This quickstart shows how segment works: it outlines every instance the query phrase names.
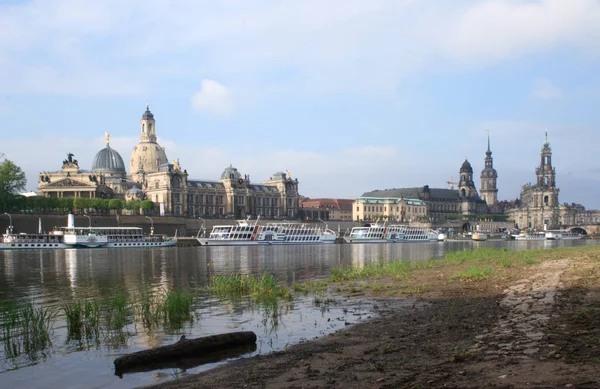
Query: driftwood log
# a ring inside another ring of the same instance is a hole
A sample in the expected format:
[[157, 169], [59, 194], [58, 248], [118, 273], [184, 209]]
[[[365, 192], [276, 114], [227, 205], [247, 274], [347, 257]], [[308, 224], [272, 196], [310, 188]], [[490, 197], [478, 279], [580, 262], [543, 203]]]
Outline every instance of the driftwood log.
[[172, 361], [193, 357], [206, 357], [206, 360], [214, 361], [214, 359], [209, 357], [212, 353], [216, 357], [223, 355], [230, 356], [224, 351], [231, 349], [239, 355], [239, 351], [245, 349], [244, 346], [255, 345], [257, 338], [256, 333], [248, 331], [221, 334], [193, 339], [187, 339], [183, 335], [178, 342], [168, 345], [124, 355], [115, 359], [114, 363], [117, 374], [124, 371], [139, 370], [135, 368], [147, 365], [155, 366], [163, 364], [167, 364]]

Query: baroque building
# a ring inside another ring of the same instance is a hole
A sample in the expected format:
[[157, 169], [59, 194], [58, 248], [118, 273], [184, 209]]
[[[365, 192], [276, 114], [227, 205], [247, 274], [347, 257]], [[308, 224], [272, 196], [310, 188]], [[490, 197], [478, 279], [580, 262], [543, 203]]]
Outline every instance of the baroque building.
[[108, 133], [106, 133], [106, 147], [98, 152], [93, 160], [92, 171], [80, 170], [78, 161], [73, 159], [73, 154], [69, 153], [60, 171], [40, 173], [38, 188], [39, 195], [57, 197], [116, 198], [128, 200], [138, 200], [147, 199], [155, 202], [156, 212], [163, 215], [194, 217], [228, 217], [243, 218], [249, 216], [268, 218], [298, 218], [298, 179], [293, 179], [289, 171], [275, 173], [269, 179], [259, 183], [252, 183], [249, 175], [242, 175], [235, 167], [230, 166], [225, 169], [218, 180], [195, 180], [190, 178], [187, 170], [182, 169], [178, 159], [169, 164], [165, 150], [158, 142], [155, 117], [147, 105], [140, 122], [140, 141], [133, 149], [129, 163], [130, 170], [128, 176], [123, 160], [118, 152], [110, 147]]
[[540, 154], [540, 163], [536, 170], [536, 183], [523, 185], [520, 196], [518, 205], [506, 211], [509, 219], [515, 221], [518, 228], [528, 228], [538, 230], [560, 228], [567, 226], [596, 223], [600, 222], [600, 211], [594, 210], [587, 211], [581, 204], [560, 204], [558, 196], [560, 191], [557, 185], [555, 168], [552, 164], [552, 152], [548, 139], [547, 130]]
[[110, 135], [106, 132], [106, 147], [98, 152], [94, 157], [91, 171], [80, 169], [79, 164], [72, 153], [67, 153], [67, 158], [63, 162], [61, 170], [50, 172], [41, 172], [38, 181], [38, 194], [45, 197], [72, 198], [82, 197], [87, 198], [123, 198], [127, 192], [136, 184], [128, 179], [123, 161], [119, 153], [110, 147]]
[[459, 183], [449, 182], [451, 185], [458, 184], [458, 189], [431, 188], [427, 185], [422, 187], [389, 189], [366, 192], [353, 203], [353, 220], [358, 221], [372, 218], [377, 215], [384, 215], [394, 220], [405, 221], [424, 219], [437, 221], [446, 218], [451, 218], [463, 215], [483, 215], [503, 212], [497, 200], [497, 173], [493, 166], [489, 140], [488, 136], [488, 149], [486, 153], [485, 166], [482, 172], [482, 193], [483, 199], [479, 196], [473, 177], [473, 168], [466, 158], [459, 170]]
[[290, 173], [277, 172], [270, 179], [257, 184], [251, 182], [249, 175], [243, 175], [233, 166], [226, 167], [218, 180], [196, 180], [190, 178], [187, 170], [181, 168], [179, 160], [168, 163], [165, 149], [157, 143], [156, 121], [148, 106], [141, 118], [140, 141], [132, 152], [130, 163], [130, 178], [136, 182], [148, 200], [153, 201], [161, 215], [168, 215], [192, 217], [220, 217], [243, 218], [250, 216], [268, 218], [298, 218], [298, 179], [292, 179]]

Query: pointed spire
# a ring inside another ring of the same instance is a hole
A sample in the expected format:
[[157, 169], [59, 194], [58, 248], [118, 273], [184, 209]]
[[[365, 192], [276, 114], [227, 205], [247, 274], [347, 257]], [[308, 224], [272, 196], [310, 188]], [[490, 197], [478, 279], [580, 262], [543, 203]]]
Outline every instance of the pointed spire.
[[544, 146], [548, 146], [549, 145], [548, 136], [548, 131], [549, 130], [545, 129], [545, 137]]
[[489, 129], [487, 130], [488, 136], [488, 147], [487, 151], [490, 152], [491, 152], [490, 145], [490, 131]]

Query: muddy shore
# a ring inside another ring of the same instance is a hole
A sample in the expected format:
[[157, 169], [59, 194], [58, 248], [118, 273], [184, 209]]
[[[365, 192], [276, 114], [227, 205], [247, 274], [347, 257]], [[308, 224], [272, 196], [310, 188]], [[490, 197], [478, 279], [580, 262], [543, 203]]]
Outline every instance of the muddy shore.
[[490, 271], [487, 277], [460, 277], [471, 264], [457, 264], [418, 270], [405, 279], [389, 278], [343, 282], [330, 285], [333, 292], [348, 299], [376, 299], [379, 315], [363, 323], [354, 325], [329, 336], [290, 347], [283, 351], [234, 361], [209, 371], [157, 385], [153, 388], [494, 388], [600, 388], [600, 247], [548, 250], [525, 263], [516, 261], [490, 264]]

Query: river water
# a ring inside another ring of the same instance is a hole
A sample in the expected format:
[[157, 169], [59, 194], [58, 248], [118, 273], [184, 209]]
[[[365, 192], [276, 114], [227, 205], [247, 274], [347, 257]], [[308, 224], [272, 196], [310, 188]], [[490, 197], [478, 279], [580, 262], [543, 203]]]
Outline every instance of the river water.
[[[114, 375], [113, 360], [119, 355], [161, 345], [175, 343], [183, 333], [189, 338], [234, 331], [251, 330], [258, 335], [257, 348], [246, 355], [282, 350], [288, 345], [325, 335], [345, 326], [365, 319], [374, 314], [374, 304], [366, 302], [355, 304], [309, 296], [296, 298], [293, 302], [284, 302], [276, 307], [258, 306], [248, 301], [221, 301], [207, 294], [203, 289], [212, 275], [238, 273], [258, 275], [270, 272], [283, 284], [328, 277], [330, 269], [346, 265], [359, 266], [376, 261], [388, 261], [400, 259], [418, 261], [442, 257], [446, 252], [481, 247], [494, 247], [521, 250], [597, 244], [589, 240], [578, 241], [446, 242], [403, 244], [353, 244], [239, 247], [191, 247], [152, 249], [119, 249], [0, 251], [0, 304], [32, 302], [57, 314], [53, 326], [52, 345], [41, 351], [9, 356], [5, 347], [0, 348], [0, 380], [2, 387], [49, 388], [130, 388], [180, 377], [214, 367], [215, 363], [174, 367], [147, 372], [127, 373], [121, 376]], [[63, 311], [59, 308], [66, 301], [91, 298], [108, 299], [120, 290], [132, 295], [144, 290], [168, 290], [175, 289], [193, 290], [198, 297], [195, 307], [196, 318], [178, 330], [163, 330], [149, 331], [133, 320], [118, 334], [106, 333], [99, 341], [87, 342], [69, 340]], [[279, 313], [273, 316], [273, 308]]]

